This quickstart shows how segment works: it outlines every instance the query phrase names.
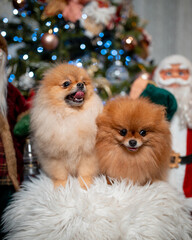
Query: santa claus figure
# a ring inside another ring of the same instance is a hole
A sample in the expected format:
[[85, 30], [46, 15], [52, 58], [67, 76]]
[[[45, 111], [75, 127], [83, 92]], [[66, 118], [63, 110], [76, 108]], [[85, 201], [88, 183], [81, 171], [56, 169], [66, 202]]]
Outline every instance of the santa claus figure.
[[5, 208], [10, 200], [12, 195], [15, 191], [19, 189], [19, 184], [21, 183], [23, 176], [23, 162], [22, 155], [23, 151], [24, 139], [22, 138], [17, 138], [13, 133], [14, 126], [17, 122], [19, 116], [21, 117], [23, 113], [27, 111], [28, 106], [24, 98], [16, 88], [12, 84], [8, 82], [6, 74], [6, 70], [7, 56], [8, 52], [6, 40], [0, 35], [0, 239], [2, 239], [5, 233], [2, 233], [1, 216]]
[[[169, 180], [172, 185], [177, 188], [180, 192], [184, 192], [188, 205], [192, 208], [192, 87], [192, 64], [189, 60], [182, 56], [178, 55], [173, 55], [164, 59], [159, 65], [156, 69], [154, 75], [154, 80], [159, 87], [167, 90], [173, 94], [176, 99], [177, 103], [177, 110], [170, 122], [170, 126], [172, 134], [172, 145], [173, 151], [179, 154], [179, 163], [175, 162], [175, 167], [170, 170]], [[177, 161], [175, 157], [172, 162]]]

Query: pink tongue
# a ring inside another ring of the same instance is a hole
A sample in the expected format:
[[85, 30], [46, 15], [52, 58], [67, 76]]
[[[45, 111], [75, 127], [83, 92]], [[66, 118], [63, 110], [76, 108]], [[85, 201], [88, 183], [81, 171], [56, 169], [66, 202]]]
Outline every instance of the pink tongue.
[[84, 93], [85, 92], [79, 91], [75, 94], [74, 98], [80, 99], [84, 97]]

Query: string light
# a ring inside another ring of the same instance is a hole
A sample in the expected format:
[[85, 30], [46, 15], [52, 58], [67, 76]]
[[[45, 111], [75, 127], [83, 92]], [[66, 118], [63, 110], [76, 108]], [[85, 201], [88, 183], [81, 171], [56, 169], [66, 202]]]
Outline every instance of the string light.
[[30, 78], [34, 77], [34, 72], [31, 71], [28, 73], [29, 77], [32, 77]]
[[83, 20], [87, 19], [87, 15], [86, 14], [82, 14], [82, 19], [85, 19]]
[[3, 18], [3, 22], [6, 23], [8, 23], [8, 18]]
[[53, 32], [57, 33], [59, 30], [59, 28], [58, 27], [54, 27], [53, 30]]
[[24, 54], [23, 56], [23, 60], [27, 60], [29, 58], [28, 54]]
[[98, 41], [97, 44], [98, 46], [102, 46], [103, 44], [103, 42], [102, 41]]
[[104, 45], [106, 47], [104, 48], [109, 48], [111, 46], [112, 42], [109, 40], [107, 41], [106, 41]]
[[41, 53], [42, 51], [43, 53], [43, 47], [38, 47], [37, 50], [37, 52]]
[[1, 35], [4, 37], [8, 34], [4, 31], [1, 31]]
[[124, 54], [124, 50], [122, 49], [120, 49], [119, 52], [120, 55], [123, 55]]
[[126, 58], [126, 61], [130, 62], [131, 61], [131, 57], [130, 56], [126, 56], [125, 60]]
[[111, 53], [111, 55], [116, 56], [118, 54], [117, 50], [112, 50]]
[[86, 45], [85, 44], [81, 44], [80, 47], [80, 49], [84, 50], [86, 47]]
[[106, 55], [107, 53], [107, 49], [102, 49], [101, 52], [102, 55]]
[[61, 13], [56, 16], [60, 19], [63, 17]]
[[24, 19], [26, 17], [26, 13], [24, 12], [22, 12], [21, 15]]
[[9, 54], [8, 53], [7, 60], [9, 60], [13, 57]]
[[15, 75], [13, 74], [12, 73], [9, 77], [8, 82], [12, 82], [15, 78]]
[[53, 54], [52, 59], [54, 62], [57, 58], [57, 56], [55, 55], [54, 56]]
[[99, 35], [99, 37], [102, 37], [100, 38], [104, 37], [104, 33], [102, 32], [100, 32]]
[[13, 13], [14, 15], [18, 15], [18, 10], [17, 9], [13, 9]]
[[66, 29], [69, 29], [70, 28], [69, 24], [67, 24], [63, 27]]
[[49, 27], [50, 25], [51, 27], [51, 21], [49, 21], [44, 24]]

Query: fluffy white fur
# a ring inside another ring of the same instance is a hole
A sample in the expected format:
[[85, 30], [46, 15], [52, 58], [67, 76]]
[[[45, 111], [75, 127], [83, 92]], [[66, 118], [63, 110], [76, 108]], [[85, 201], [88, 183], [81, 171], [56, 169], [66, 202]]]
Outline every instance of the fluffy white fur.
[[64, 240], [161, 240], [190, 240], [192, 236], [192, 223], [188, 209], [185, 206], [184, 198], [174, 190], [166, 182], [156, 182], [150, 185], [140, 186], [129, 184], [128, 186], [123, 182], [119, 182], [115, 181], [113, 185], [107, 185], [105, 177], [96, 177], [94, 183], [87, 191], [81, 188], [76, 178], [69, 178], [66, 187], [62, 187], [55, 189], [51, 180], [44, 175], [40, 175], [39, 179], [33, 179], [33, 182], [26, 182], [21, 190], [15, 194], [12, 202], [7, 209], [4, 215], [5, 226], [5, 230], [9, 232], [6, 239], [11, 240]]

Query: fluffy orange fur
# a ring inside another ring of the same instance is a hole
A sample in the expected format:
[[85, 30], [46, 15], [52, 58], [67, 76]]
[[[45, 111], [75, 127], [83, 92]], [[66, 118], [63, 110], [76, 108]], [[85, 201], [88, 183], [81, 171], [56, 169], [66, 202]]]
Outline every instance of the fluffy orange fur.
[[165, 180], [169, 167], [169, 162], [171, 151], [171, 136], [168, 123], [165, 118], [165, 108], [162, 106], [154, 104], [143, 98], [134, 100], [127, 97], [117, 97], [117, 98], [109, 101], [104, 108], [103, 113], [98, 116], [97, 120], [98, 130], [96, 144], [96, 149], [101, 173], [113, 178], [130, 180], [134, 183], [137, 183], [143, 186], [147, 181], [152, 182], [158, 180]]
[[72, 65], [64, 64], [59, 64], [59, 65], [49, 70], [45, 75], [34, 99], [33, 106], [31, 112], [31, 128], [34, 140], [34, 144], [41, 167], [48, 176], [53, 179], [55, 186], [61, 185], [65, 185], [69, 174], [79, 178], [81, 185], [85, 187], [84, 182], [88, 185], [91, 183], [93, 176], [97, 175], [98, 171], [98, 164], [94, 148], [95, 148], [95, 140], [97, 131], [96, 120], [97, 115], [102, 111], [102, 103], [99, 97], [94, 92], [91, 80], [85, 70]]

